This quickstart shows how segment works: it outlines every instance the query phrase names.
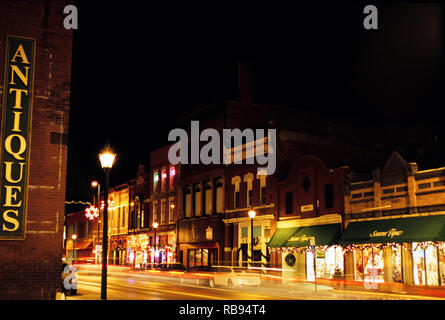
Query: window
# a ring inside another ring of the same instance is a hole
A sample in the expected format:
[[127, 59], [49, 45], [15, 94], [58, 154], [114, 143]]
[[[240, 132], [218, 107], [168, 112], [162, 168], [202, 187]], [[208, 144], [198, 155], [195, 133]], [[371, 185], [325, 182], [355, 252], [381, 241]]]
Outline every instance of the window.
[[387, 194], [394, 193], [394, 188], [390, 188], [386, 189], [383, 189], [383, 194]]
[[163, 193], [166, 189], [167, 176], [167, 172], [166, 169], [162, 169], [161, 174], [161, 190]]
[[265, 186], [260, 188], [260, 200], [262, 205], [265, 205], [267, 201], [266, 198], [266, 188]]
[[214, 202], [215, 208], [216, 213], [222, 213], [223, 201], [223, 187], [222, 189], [223, 183], [223, 179], [221, 178], [219, 178], [215, 180], [215, 185], [214, 185], [216, 196], [214, 197], [215, 201]]
[[184, 205], [185, 211], [185, 217], [191, 217], [192, 206], [191, 199], [191, 189], [190, 187], [186, 187], [185, 189], [184, 187], [184, 199], [185, 207]]
[[252, 206], [252, 188], [250, 188], [249, 190], [248, 188], [247, 201], [247, 205], [248, 207]]
[[200, 184], [195, 184], [194, 187], [194, 210], [195, 216], [201, 216], [201, 188]]
[[257, 175], [257, 178], [260, 179], [260, 205], [265, 205], [267, 201], [266, 198], [266, 182], [267, 176], [263, 175]]
[[333, 194], [333, 184], [326, 184], [325, 187], [325, 208], [333, 208], [334, 195]]
[[205, 181], [204, 183], [204, 187], [205, 191], [203, 195], [204, 195], [204, 212], [203, 210], [204, 215], [208, 215], [212, 214], [212, 187], [210, 181]]
[[357, 199], [362, 197], [362, 193], [353, 193], [355, 194], [351, 194], [352, 199]]
[[161, 221], [159, 222], [164, 223], [165, 223], [166, 213], [166, 200], [164, 199], [162, 200], [161, 201]]
[[168, 207], [169, 215], [169, 220], [170, 222], [173, 221], [174, 211], [175, 206], [174, 202], [174, 198], [172, 197], [170, 198], [169, 199], [169, 209]]
[[418, 184], [418, 189], [422, 189], [429, 188], [431, 187], [431, 183], [421, 183], [423, 184]]
[[157, 171], [154, 171], [153, 176], [153, 191], [154, 193], [158, 192], [159, 175]]
[[243, 238], [247, 238], [248, 236], [248, 227], [242, 227], [241, 232], [241, 237]]
[[292, 214], [293, 212], [293, 205], [292, 192], [286, 192], [285, 195], [285, 206], [286, 214]]
[[174, 178], [176, 174], [176, 169], [173, 165], [171, 168], [170, 166], [169, 173], [169, 189], [173, 189], [175, 187], [174, 184]]
[[366, 192], [364, 193], [364, 197], [373, 197], [374, 196], [374, 192], [372, 191], [370, 192]]
[[240, 204], [239, 191], [235, 191], [234, 198], [234, 209], [239, 208], [240, 206]]
[[158, 220], [158, 201], [155, 201], [153, 204], [153, 222], [157, 222]]
[[404, 187], [398, 187], [396, 188], [396, 192], [406, 192], [408, 191], [408, 187], [406, 186], [402, 186]]

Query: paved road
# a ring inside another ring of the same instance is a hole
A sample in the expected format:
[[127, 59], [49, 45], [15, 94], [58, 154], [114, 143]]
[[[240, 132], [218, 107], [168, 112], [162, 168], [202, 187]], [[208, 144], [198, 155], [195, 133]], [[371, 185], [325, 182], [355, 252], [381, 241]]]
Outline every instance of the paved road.
[[[141, 277], [130, 276], [126, 278], [110, 276], [109, 274], [107, 284], [107, 298], [110, 300], [284, 300], [293, 298], [286, 295], [266, 294], [255, 293], [255, 289], [236, 289], [214, 288], [209, 287], [158, 280], [154, 280]], [[68, 296], [66, 300], [91, 299], [99, 299], [101, 286], [99, 275], [83, 275], [79, 273], [78, 296]]]
[[[360, 291], [334, 290], [326, 286], [317, 286], [317, 291], [315, 292], [313, 284], [301, 284], [297, 286], [275, 285], [262, 285], [258, 288], [210, 288], [201, 281], [199, 286], [197, 281], [183, 277], [162, 277], [146, 272], [132, 272], [127, 268], [110, 268], [108, 274], [107, 296], [108, 300], [402, 300], [435, 299], [431, 297], [373, 292], [368, 290]], [[100, 270], [98, 266], [78, 267], [78, 295], [65, 297], [69, 300], [100, 300], [101, 282]]]

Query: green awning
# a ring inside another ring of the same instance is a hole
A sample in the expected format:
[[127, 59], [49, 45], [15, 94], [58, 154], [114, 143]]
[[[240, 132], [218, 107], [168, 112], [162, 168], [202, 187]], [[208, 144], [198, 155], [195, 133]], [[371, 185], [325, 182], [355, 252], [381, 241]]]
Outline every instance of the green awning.
[[320, 246], [336, 244], [341, 232], [341, 224], [329, 224], [327, 225], [322, 225], [293, 228], [284, 228], [276, 230], [269, 243], [269, 247], [301, 247], [310, 245], [310, 238], [315, 236], [315, 245]]
[[283, 247], [286, 242], [288, 239], [298, 228], [280, 228], [282, 229], [277, 229], [270, 240], [268, 244], [269, 247]]
[[395, 242], [399, 243], [406, 242], [439, 241], [445, 241], [445, 215], [430, 216], [403, 218], [374, 220], [358, 222], [351, 222], [346, 229], [339, 240], [339, 244], [345, 245], [350, 244], [379, 243], [386, 243]]

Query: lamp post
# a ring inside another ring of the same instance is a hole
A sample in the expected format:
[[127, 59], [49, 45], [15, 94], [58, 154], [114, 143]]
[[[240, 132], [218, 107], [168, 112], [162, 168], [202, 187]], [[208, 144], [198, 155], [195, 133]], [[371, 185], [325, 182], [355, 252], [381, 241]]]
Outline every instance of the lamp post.
[[254, 210], [250, 210], [248, 213], [249, 217], [250, 217], [251, 227], [250, 234], [251, 232], [251, 265], [254, 260], [254, 256], [253, 250], [254, 252], [254, 247], [253, 238], [254, 240], [253, 233], [253, 221], [255, 217], [256, 213]]
[[75, 244], [77, 237], [77, 235], [76, 234], [72, 234], [71, 239], [72, 237], [73, 243], [73, 248], [72, 259], [72, 263], [74, 262], [75, 250]]
[[156, 234], [156, 230], [159, 225], [158, 222], [154, 221], [152, 225], [154, 229], [154, 239], [155, 249], [154, 254], [155, 262], [155, 266], [156, 264], [157, 256], [156, 258], [157, 250], [157, 243]]
[[96, 260], [96, 264], [98, 263], [98, 259], [97, 246], [99, 244], [100, 228], [99, 230], [100, 216], [100, 184], [98, 183], [99, 182], [95, 180], [91, 182], [91, 186], [92, 188], [96, 188], [96, 186], [98, 190], [97, 197], [96, 206], [97, 206], [99, 214], [97, 222], [97, 234], [96, 249], [96, 255], [95, 253]]
[[103, 230], [102, 253], [102, 267], [101, 290], [101, 300], [106, 300], [107, 294], [107, 265], [108, 243], [108, 199], [109, 177], [109, 172], [113, 165], [116, 155], [112, 151], [108, 145], [103, 152], [99, 156], [100, 161], [101, 165], [105, 172], [105, 182], [104, 199], [103, 224]]

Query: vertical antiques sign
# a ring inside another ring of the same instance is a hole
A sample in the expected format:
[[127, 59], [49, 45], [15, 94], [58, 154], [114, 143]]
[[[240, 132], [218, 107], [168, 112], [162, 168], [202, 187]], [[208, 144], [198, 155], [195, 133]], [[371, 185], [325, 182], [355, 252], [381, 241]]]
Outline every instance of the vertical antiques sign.
[[0, 176], [1, 180], [0, 203], [0, 240], [25, 240], [25, 225], [27, 210], [27, 202], [30, 148], [33, 88], [35, 51], [35, 39], [7, 35], [6, 42], [5, 65], [5, 77], [3, 91], [3, 102], [1, 123], [0, 158], [1, 167]]

